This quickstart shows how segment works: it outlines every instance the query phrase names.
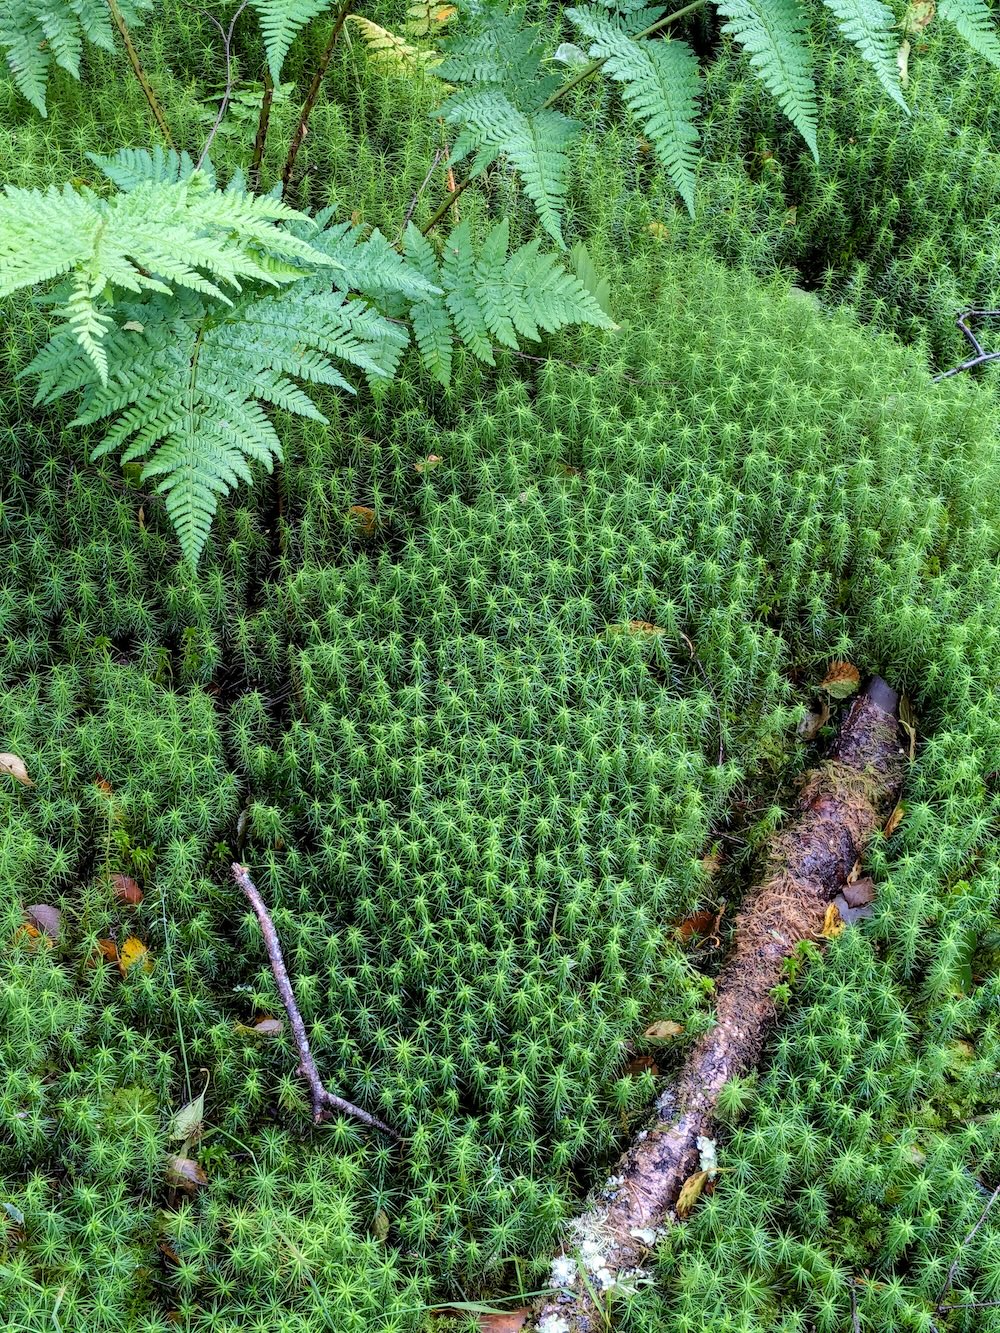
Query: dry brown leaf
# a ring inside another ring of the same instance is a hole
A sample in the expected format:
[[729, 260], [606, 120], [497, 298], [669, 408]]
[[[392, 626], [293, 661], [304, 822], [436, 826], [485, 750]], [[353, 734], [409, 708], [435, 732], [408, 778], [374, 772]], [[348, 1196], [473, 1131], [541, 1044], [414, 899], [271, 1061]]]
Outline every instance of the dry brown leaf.
[[934, 18], [936, 10], [935, 0], [910, 0], [902, 25], [905, 32], [910, 35], [917, 36], [927, 28]]
[[908, 39], [904, 39], [898, 48], [896, 59], [900, 84], [905, 88], [908, 83], [908, 65], [911, 46]]
[[276, 1037], [282, 1033], [284, 1025], [281, 1020], [271, 1017], [266, 1017], [261, 1019], [253, 1025], [253, 1031], [262, 1036], [269, 1037]]
[[32, 788], [35, 784], [28, 775], [26, 767], [22, 759], [17, 755], [10, 753], [0, 753], [0, 774], [11, 776], [18, 782]]
[[905, 812], [904, 807], [902, 802], [898, 802], [891, 813], [884, 827], [883, 833], [886, 838], [890, 837], [896, 830], [902, 822]]
[[630, 1077], [636, 1077], [648, 1072], [655, 1076], [659, 1074], [659, 1069], [652, 1057], [647, 1055], [635, 1056], [624, 1068], [623, 1075]]
[[825, 699], [819, 706], [818, 711], [808, 712], [798, 724], [797, 731], [799, 738], [805, 741], [812, 741], [829, 720], [831, 713], [829, 704]]
[[119, 957], [117, 947], [115, 941], [111, 939], [102, 939], [98, 941], [98, 957], [103, 959], [108, 962], [115, 964], [119, 964]]
[[682, 942], [688, 942], [695, 936], [707, 939], [714, 947], [718, 947], [721, 942], [718, 931], [725, 908], [724, 901], [715, 912], [703, 910], [693, 914], [680, 923], [676, 929], [676, 936]]
[[29, 923], [35, 927], [38, 931], [43, 932], [54, 942], [58, 940], [61, 928], [61, 912], [58, 908], [44, 904], [36, 904], [25, 908], [25, 915]]
[[869, 903], [858, 907], [851, 907], [843, 895], [840, 894], [833, 900], [846, 927], [851, 926], [863, 919], [868, 919], [874, 916], [874, 909]]
[[126, 939], [120, 949], [118, 963], [120, 971], [124, 977], [133, 967], [139, 966], [142, 971], [151, 972], [153, 965], [153, 959], [146, 945], [136, 937], [132, 936]]
[[659, 636], [665, 633], [664, 629], [646, 621], [634, 620], [625, 623], [620, 623], [609, 625], [604, 633], [608, 636], [615, 636], [627, 633], [647, 637]]
[[113, 795], [113, 789], [110, 783], [99, 775], [95, 780], [95, 784], [102, 795], [109, 797]]
[[141, 904], [143, 900], [143, 895], [136, 881], [128, 875], [115, 873], [111, 875], [110, 880], [116, 899], [120, 902], [134, 906]]
[[481, 1333], [519, 1333], [527, 1320], [529, 1311], [526, 1307], [503, 1313], [481, 1313], [478, 1317], [478, 1322]]
[[360, 505], [351, 505], [348, 511], [355, 529], [367, 537], [374, 534], [378, 526], [378, 517], [375, 510], [368, 506]]
[[673, 1020], [663, 1020], [650, 1025], [646, 1030], [644, 1034], [646, 1038], [658, 1040], [668, 1040], [676, 1037], [684, 1033], [685, 1027]]
[[833, 939], [843, 933], [846, 925], [835, 902], [830, 902], [826, 909], [823, 926], [820, 934], [822, 938]]
[[19, 927], [15, 934], [15, 940], [22, 939], [26, 940], [30, 948], [35, 949], [41, 940], [47, 948], [53, 948], [53, 941], [48, 935], [29, 922]]
[[192, 1194], [196, 1193], [199, 1187], [207, 1183], [207, 1178], [204, 1171], [197, 1162], [190, 1158], [171, 1155], [166, 1158], [166, 1176], [168, 1183], [187, 1192]]
[[182, 1264], [182, 1260], [172, 1248], [164, 1241], [158, 1242], [158, 1248], [163, 1255], [174, 1265], [179, 1266]]
[[421, 473], [432, 470], [443, 461], [440, 455], [429, 454], [426, 459], [413, 465], [415, 471]]
[[701, 866], [706, 875], [711, 877], [717, 874], [721, 868], [722, 864], [722, 855], [717, 851], [713, 851], [701, 859]]
[[820, 686], [831, 698], [839, 700], [844, 699], [856, 692], [860, 683], [860, 673], [854, 665], [846, 661], [835, 661], [831, 665], [825, 677]]
[[843, 896], [849, 907], [856, 908], [864, 906], [874, 901], [876, 894], [876, 887], [872, 877], [863, 877], [847, 883], [843, 890]]
[[690, 1213], [701, 1195], [710, 1174], [707, 1170], [700, 1170], [689, 1177], [682, 1187], [676, 1205], [676, 1213], [679, 1218], [686, 1218]]

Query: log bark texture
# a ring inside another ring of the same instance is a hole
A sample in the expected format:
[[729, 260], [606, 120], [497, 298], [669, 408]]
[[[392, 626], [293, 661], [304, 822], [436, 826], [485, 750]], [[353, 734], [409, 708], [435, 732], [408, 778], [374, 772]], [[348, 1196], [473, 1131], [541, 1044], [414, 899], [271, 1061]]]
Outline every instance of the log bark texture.
[[677, 1081], [656, 1102], [656, 1122], [630, 1145], [604, 1189], [569, 1230], [564, 1257], [553, 1264], [553, 1285], [564, 1289], [534, 1308], [532, 1321], [542, 1333], [598, 1333], [608, 1327], [606, 1301], [615, 1288], [626, 1288], [653, 1248], [661, 1228], [670, 1223], [682, 1186], [701, 1166], [699, 1139], [712, 1139], [719, 1092], [729, 1079], [753, 1070], [777, 1016], [771, 990], [785, 978], [784, 963], [801, 941], [819, 937], [827, 910], [897, 800], [906, 764], [898, 721], [898, 696], [884, 681], [875, 677], [852, 703], [827, 760], [809, 774], [800, 793], [800, 812], [792, 824], [772, 838], [763, 874], [737, 919], [734, 947], [717, 981], [717, 1024], [695, 1043]]

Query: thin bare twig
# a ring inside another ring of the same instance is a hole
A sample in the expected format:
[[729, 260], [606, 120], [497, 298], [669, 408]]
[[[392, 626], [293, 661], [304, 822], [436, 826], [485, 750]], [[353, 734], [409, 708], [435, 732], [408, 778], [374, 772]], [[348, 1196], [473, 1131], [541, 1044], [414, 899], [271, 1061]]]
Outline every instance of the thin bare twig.
[[285, 966], [277, 933], [269, 913], [245, 866], [235, 863], [230, 866], [234, 879], [250, 903], [259, 921], [276, 985], [291, 1026], [300, 1061], [299, 1069], [309, 1085], [312, 1101], [314, 1123], [318, 1124], [338, 1112], [349, 1115], [397, 1140], [402, 1137], [383, 1121], [351, 1103], [330, 1092], [323, 1084], [309, 1046], [304, 1023], [296, 1002], [289, 977]]
[[354, 0], [344, 0], [337, 14], [330, 37], [322, 53], [305, 99], [297, 126], [292, 138], [282, 173], [282, 181], [283, 193], [287, 192], [298, 151], [307, 134], [308, 122], [319, 93], [320, 88], [339, 36]]
[[965, 1250], [984, 1222], [991, 1209], [1000, 1195], [1000, 1185], [998, 1185], [986, 1203], [978, 1220], [962, 1241], [955, 1258], [949, 1270], [946, 1280], [938, 1297], [936, 1311], [940, 1312], [945, 1308], [942, 1304], [952, 1285], [962, 1259]]
[[849, 1292], [851, 1311], [852, 1333], [861, 1333], [860, 1317], [858, 1310], [856, 1292], [852, 1281], [849, 1288]]
[[433, 160], [422, 182], [413, 196], [410, 205], [399, 229], [397, 240], [397, 245], [402, 237], [411, 219], [419, 201], [442, 157], [442, 150], [440, 149], [435, 152]]
[[935, 1312], [940, 1313], [959, 1309], [990, 1308], [996, 1308], [1000, 1307], [1000, 1300], [993, 1301], [953, 1303], [938, 1306]]
[[274, 91], [274, 87], [269, 66], [265, 65], [264, 80], [264, 89], [251, 163], [248, 174], [248, 182], [250, 190], [255, 193], [259, 187], [262, 160], [265, 148]]
[[147, 76], [131, 37], [127, 24], [116, 0], [108, 0], [109, 9], [121, 37], [128, 58], [155, 120], [168, 147], [173, 149], [174, 141], [162, 109]]
[[217, 28], [222, 38], [224, 46], [226, 73], [225, 91], [214, 122], [197, 162], [196, 169], [200, 170], [224, 117], [232, 95], [233, 86], [232, 67], [232, 43], [236, 23], [250, 0], [244, 0], [235, 12], [227, 29], [223, 29], [221, 23], [211, 14], [206, 11], [201, 11]]
[[972, 318], [1000, 318], [1000, 310], [990, 310], [972, 308], [959, 313], [956, 319], [956, 326], [970, 342], [975, 354], [958, 365], [933, 377], [933, 382], [939, 382], [979, 366], [1000, 360], [1000, 351], [986, 352], [968, 322]]

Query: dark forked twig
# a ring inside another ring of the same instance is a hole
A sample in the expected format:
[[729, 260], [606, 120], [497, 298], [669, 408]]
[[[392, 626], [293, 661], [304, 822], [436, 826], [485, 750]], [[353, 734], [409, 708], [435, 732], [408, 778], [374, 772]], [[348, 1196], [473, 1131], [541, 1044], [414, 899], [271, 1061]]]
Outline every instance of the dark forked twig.
[[860, 1317], [859, 1315], [856, 1292], [852, 1280], [849, 1291], [851, 1311], [852, 1333], [861, 1333]]
[[320, 91], [321, 85], [341, 31], [349, 14], [353, 0], [344, 0], [337, 13], [331, 33], [317, 65], [300, 114], [299, 120], [291, 141], [282, 173], [282, 192], [287, 195], [292, 174], [298, 152], [308, 132], [308, 122]]
[[227, 29], [210, 13], [202, 11], [217, 28], [223, 40], [226, 72], [226, 81], [225, 90], [216, 117], [197, 162], [196, 169], [201, 169], [224, 117], [231, 99], [233, 87], [232, 66], [232, 44], [236, 23], [250, 0], [244, 0], [234, 14]]
[[274, 93], [274, 86], [269, 67], [265, 63], [264, 80], [264, 89], [252, 157], [248, 175], [248, 182], [251, 191], [255, 193], [259, 187], [262, 161], [265, 149], [268, 129]]
[[349, 1115], [397, 1140], [401, 1137], [386, 1123], [362, 1109], [330, 1092], [323, 1084], [309, 1046], [303, 1019], [297, 1005], [283, 958], [279, 941], [271, 916], [245, 866], [235, 863], [231, 867], [234, 879], [250, 903], [259, 921], [275, 982], [292, 1029], [295, 1044], [300, 1060], [299, 1069], [309, 1085], [312, 1101], [314, 1123], [318, 1124], [337, 1112]]
[[968, 322], [972, 318], [1000, 318], [1000, 310], [972, 308], [959, 313], [956, 319], [956, 326], [969, 341], [975, 354], [958, 365], [933, 377], [933, 382], [938, 382], [985, 364], [1000, 360], [1000, 351], [986, 352]]
[[967, 1247], [985, 1221], [991, 1209], [1000, 1196], [1000, 1184], [995, 1189], [987, 1201], [978, 1219], [961, 1243], [937, 1300], [936, 1311], [939, 1313], [948, 1308], [943, 1303], [952, 1285], [965, 1251]]

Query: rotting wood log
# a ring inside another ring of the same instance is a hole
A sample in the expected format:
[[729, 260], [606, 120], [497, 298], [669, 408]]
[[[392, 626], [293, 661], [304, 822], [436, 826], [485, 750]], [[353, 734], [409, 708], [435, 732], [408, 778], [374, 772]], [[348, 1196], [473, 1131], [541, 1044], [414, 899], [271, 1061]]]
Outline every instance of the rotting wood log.
[[763, 874], [737, 919], [734, 947], [717, 980], [717, 1023], [694, 1044], [676, 1081], [656, 1102], [654, 1123], [633, 1141], [602, 1190], [568, 1230], [563, 1254], [554, 1261], [552, 1283], [561, 1293], [536, 1304], [526, 1325], [545, 1333], [600, 1333], [608, 1328], [607, 1302], [616, 1290], [625, 1292], [639, 1276], [664, 1227], [671, 1224], [682, 1187], [699, 1169], [706, 1142], [712, 1139], [719, 1093], [726, 1081], [754, 1069], [777, 1016], [771, 990], [785, 978], [785, 961], [802, 941], [819, 938], [828, 909], [899, 796], [906, 762], [898, 719], [898, 695], [880, 677], [872, 679], [851, 705], [827, 760], [808, 774], [801, 791], [799, 817], [771, 840]]

